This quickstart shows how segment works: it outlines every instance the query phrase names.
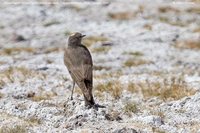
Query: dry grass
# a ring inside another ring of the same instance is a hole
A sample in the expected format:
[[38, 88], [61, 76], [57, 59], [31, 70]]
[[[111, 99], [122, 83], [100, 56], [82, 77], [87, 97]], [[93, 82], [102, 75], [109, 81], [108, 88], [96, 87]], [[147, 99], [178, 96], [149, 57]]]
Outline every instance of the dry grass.
[[48, 27], [54, 25], [60, 24], [60, 22], [56, 20], [52, 20], [52, 21], [47, 22], [43, 24], [44, 27]]
[[31, 124], [32, 125], [38, 125], [42, 124], [42, 121], [41, 120], [34, 117], [30, 117], [32, 118], [25, 119], [26, 122]]
[[105, 42], [110, 40], [106, 37], [102, 36], [88, 36], [90, 37], [85, 37], [83, 40], [83, 44], [88, 47], [89, 47], [94, 44], [98, 42], [102, 42], [100, 43]]
[[171, 24], [169, 25], [175, 26], [184, 27], [188, 25], [189, 24], [180, 20], [177, 20], [175, 21], [167, 17], [164, 17], [160, 16], [159, 19], [162, 23]]
[[116, 79], [120, 77], [121, 75], [122, 77], [122, 73], [123, 74], [121, 70], [116, 71], [115, 73], [111, 72], [104, 73], [99, 75], [94, 75], [94, 77], [96, 80], [101, 79], [111, 78], [112, 76], [112, 78], [116, 78]]
[[28, 130], [27, 132], [26, 126], [21, 125], [18, 125], [14, 126], [10, 127], [12, 126], [4, 126], [0, 128], [0, 133], [28, 133]]
[[[0, 88], [3, 88], [3, 86], [7, 83], [3, 79], [0, 79]], [[1, 74], [0, 74], [1, 75]], [[1, 76], [0, 77], [1, 77]]]
[[198, 33], [200, 33], [200, 27], [198, 27], [194, 29], [193, 32]]
[[85, 8], [82, 7], [77, 4], [71, 4], [67, 5], [67, 7], [78, 12], [83, 11]]
[[108, 13], [108, 17], [114, 20], [129, 20], [135, 17], [136, 17], [137, 13], [136, 12], [132, 12], [126, 11], [127, 12], [122, 12], [112, 13]]
[[108, 13], [108, 17], [114, 20], [130, 20], [134, 18], [139, 14], [142, 14], [144, 11], [144, 6], [143, 5], [139, 5], [137, 10], [135, 11], [133, 11], [129, 12], [131, 11], [118, 12], [112, 13]]
[[108, 67], [100, 65], [94, 65], [93, 68], [93, 70], [99, 70], [97, 71], [104, 70], [110, 70], [111, 68], [112, 67]]
[[182, 77], [172, 77], [169, 81], [166, 79], [162, 82], [154, 82], [152, 83], [147, 80], [146, 82], [140, 83], [130, 83], [130, 87], [128, 87], [128, 90], [131, 92], [141, 92], [144, 98], [149, 99], [147, 98], [157, 97], [164, 101], [169, 100], [177, 100], [187, 96], [195, 95], [196, 91], [192, 89], [187, 85]]
[[128, 85], [127, 90], [132, 93], [139, 93], [138, 85], [134, 83], [130, 82]]
[[47, 53], [57, 52], [61, 51], [61, 48], [57, 47], [51, 47], [43, 50], [45, 51], [42, 53], [49, 54]]
[[0, 72], [0, 87], [2, 87], [7, 84], [10, 83], [18, 82], [23, 83], [28, 79], [33, 78], [37, 77], [36, 76], [41, 79], [45, 79], [46, 78], [46, 74], [42, 73], [38, 71], [32, 70], [25, 67], [9, 67], [9, 68], [5, 70]]
[[186, 49], [192, 49], [199, 50], [200, 48], [200, 40], [187, 40], [183, 41], [179, 41], [175, 42], [174, 46], [177, 48]]
[[94, 91], [94, 96], [97, 97], [98, 97], [98, 99], [102, 101], [105, 100], [105, 96], [102, 92], [98, 91]]
[[22, 82], [25, 81], [26, 78], [31, 77], [32, 74], [33, 76], [33, 71], [28, 69], [24, 67], [9, 67], [8, 69], [3, 71], [3, 72], [0, 73], [0, 83], [2, 87], [3, 85], [4, 87], [5, 83], [10, 83], [8, 82], [14, 83], [12, 82], [18, 81]]
[[21, 81], [23, 81], [32, 74], [32, 71], [24, 67], [9, 67], [8, 69], [3, 71], [3, 72], [0, 73], [0, 80], [1, 78], [0, 82], [1, 86], [2, 86], [6, 85], [4, 84], [10, 82], [12, 83], [16, 81], [16, 80]]
[[161, 130], [160, 129], [156, 127], [152, 127], [152, 132], [155, 133], [167, 133], [165, 131]]
[[130, 58], [124, 62], [123, 66], [126, 67], [140, 66], [141, 65], [153, 63], [150, 61], [149, 61], [139, 58]]
[[190, 13], [193, 13], [200, 14], [200, 7], [193, 7], [186, 10], [186, 11]]
[[6, 64], [6, 62], [2, 61], [0, 61], [0, 65]]
[[104, 46], [100, 46], [102, 47], [97, 47], [92, 49], [92, 52], [97, 53], [99, 53], [104, 52], [104, 53], [109, 51], [111, 48], [112, 47]]
[[127, 115], [131, 116], [132, 113], [137, 113], [138, 112], [138, 108], [136, 104], [137, 103], [131, 102], [127, 102], [129, 103], [126, 103], [124, 107], [124, 111]]
[[48, 59], [46, 60], [47, 64], [52, 64], [54, 61], [50, 59]]
[[40, 92], [36, 94], [35, 93], [32, 95], [28, 97], [33, 101], [38, 102], [44, 100], [50, 100], [52, 97], [57, 96], [57, 93], [56, 93], [52, 91], [45, 91], [41, 86], [38, 91]]
[[95, 89], [96, 90], [100, 92], [109, 92], [107, 93], [111, 94], [111, 96], [115, 99], [119, 99], [121, 96], [122, 90], [123, 92], [123, 87], [121, 83], [119, 81], [115, 80], [114, 81], [110, 81], [105, 83], [101, 83], [96, 86]]
[[189, 0], [192, 2], [197, 2], [195, 3], [200, 4], [200, 0]]
[[103, 93], [101, 92], [106, 92], [110, 94], [114, 99], [118, 99], [120, 98], [123, 91], [124, 90], [126, 90], [132, 93], [136, 93], [143, 97], [145, 99], [154, 98], [152, 97], [157, 97], [162, 100], [165, 101], [167, 101], [178, 100], [184, 97], [190, 96], [195, 94], [196, 92], [197, 91], [188, 86], [183, 77], [181, 76], [173, 77], [169, 78], [165, 78], [161, 81], [157, 82], [151, 82], [147, 80], [143, 82], [139, 82], [135, 83], [134, 82], [130, 82], [126, 85], [124, 85], [117, 79], [121, 76], [116, 76], [107, 74], [102, 76], [102, 75], [98, 77], [95, 77], [96, 80], [101, 79], [112, 79], [111, 81], [103, 83], [99, 83], [95, 88], [96, 91], [99, 91], [96, 93], [101, 97], [103, 96], [99, 94], [98, 93], [98, 92]]
[[0, 51], [0, 55], [11, 55], [18, 54], [23, 52], [30, 53], [35, 53], [36, 51], [36, 49], [31, 47], [14, 47], [10, 48], [5, 48]]
[[151, 31], [152, 29], [152, 25], [148, 24], [145, 24], [143, 27], [143, 28], [148, 30]]
[[163, 7], [159, 7], [158, 10], [160, 13], [164, 13], [171, 12], [179, 13], [181, 11], [177, 9], [170, 6], [161, 6]]
[[0, 92], [0, 98], [3, 98], [4, 94]]
[[27, 132], [27, 127], [33, 126], [41, 124], [41, 121], [39, 119], [35, 118], [32, 117], [32, 118], [27, 119], [20, 117], [9, 114], [2, 112], [0, 112], [0, 120], [8, 121], [12, 122], [8, 125], [1, 125], [0, 123], [0, 133], [27, 133], [28, 131]]
[[143, 56], [144, 54], [138, 51], [133, 51], [135, 52], [125, 52], [122, 54], [126, 55], [139, 56]]
[[[80, 95], [82, 95], [82, 92], [81, 89], [79, 87], [75, 86], [74, 91], [76, 93]], [[70, 93], [71, 93], [71, 90], [70, 90]], [[72, 89], [72, 88], [71, 88]]]
[[150, 109], [149, 109], [152, 115], [158, 116], [162, 119], [160, 120], [164, 120], [166, 116], [165, 116], [164, 112], [158, 111], [155, 110], [155, 106], [157, 105], [152, 105]]
[[57, 52], [61, 51], [62, 48], [57, 47], [43, 48], [44, 49], [40, 48], [26, 47], [13, 47], [11, 48], [5, 48], [1, 50], [0, 51], [0, 55], [15, 55], [25, 52], [23, 53], [28, 53], [35, 54], [39, 52], [47, 54], [53, 52]]

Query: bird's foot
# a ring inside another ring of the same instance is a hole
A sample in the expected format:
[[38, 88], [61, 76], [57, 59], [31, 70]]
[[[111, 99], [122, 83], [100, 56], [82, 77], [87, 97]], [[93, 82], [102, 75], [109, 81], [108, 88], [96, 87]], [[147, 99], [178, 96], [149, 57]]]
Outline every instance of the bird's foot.
[[96, 104], [89, 104], [85, 105], [86, 109], [88, 109], [92, 108], [96, 110], [98, 110], [100, 108], [105, 108], [107, 107], [102, 105]]
[[97, 104], [93, 105], [97, 108], [106, 108], [106, 106]]

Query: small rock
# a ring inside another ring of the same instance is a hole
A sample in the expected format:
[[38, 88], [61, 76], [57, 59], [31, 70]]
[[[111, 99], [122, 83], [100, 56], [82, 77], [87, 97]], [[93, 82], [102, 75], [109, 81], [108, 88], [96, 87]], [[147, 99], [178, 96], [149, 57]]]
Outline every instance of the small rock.
[[123, 127], [125, 128], [115, 130], [113, 133], [138, 133], [135, 129], [129, 128], [127, 128]]
[[11, 40], [18, 42], [27, 40], [21, 35], [14, 34], [13, 39]]
[[123, 119], [118, 115], [115, 115], [107, 114], [105, 116], [106, 120], [113, 121], [115, 120], [118, 121]]
[[30, 98], [35, 96], [35, 92], [28, 92], [27, 97]]
[[50, 68], [47, 67], [42, 67], [40, 68], [36, 69], [38, 70], [42, 70], [44, 71]]
[[111, 42], [104, 42], [103, 41], [102, 46], [112, 46], [114, 44]]

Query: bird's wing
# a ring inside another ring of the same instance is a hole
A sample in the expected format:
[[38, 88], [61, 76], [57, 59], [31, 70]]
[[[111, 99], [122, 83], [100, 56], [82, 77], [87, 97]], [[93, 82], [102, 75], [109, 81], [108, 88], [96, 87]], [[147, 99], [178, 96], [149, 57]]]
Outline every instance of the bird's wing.
[[72, 50], [67, 50], [69, 51], [65, 53], [65, 64], [67, 67], [70, 73], [70, 74], [75, 81], [81, 81], [88, 80], [92, 82], [92, 67], [93, 67], [92, 63], [92, 59], [90, 54], [88, 50], [84, 47], [80, 47], [75, 50], [76, 51]]

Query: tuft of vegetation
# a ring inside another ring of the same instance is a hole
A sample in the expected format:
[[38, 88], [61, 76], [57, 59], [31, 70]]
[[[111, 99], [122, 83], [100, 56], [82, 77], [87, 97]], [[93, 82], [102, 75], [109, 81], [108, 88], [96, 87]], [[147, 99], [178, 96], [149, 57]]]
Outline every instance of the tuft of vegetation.
[[4, 94], [0, 92], [0, 98], [3, 98]]
[[108, 52], [111, 48], [112, 47], [107, 47], [101, 46], [102, 47], [97, 47], [92, 49], [92, 52], [96, 53], [95, 52], [97, 53], [106, 52]]
[[6, 64], [6, 62], [2, 61], [0, 61], [0, 65]]
[[52, 97], [57, 96], [57, 93], [50, 91], [46, 91], [42, 88], [39, 88], [40, 90], [39, 89], [40, 93], [32, 95], [33, 96], [29, 97], [32, 101], [38, 102], [44, 100], [50, 100]]
[[0, 73], [0, 85], [3, 86], [6, 84], [4, 83], [10, 82], [12, 83], [16, 81], [14, 80], [23, 81], [28, 77], [32, 75], [32, 71], [24, 67], [9, 67], [8, 69], [3, 71], [3, 72]]
[[11, 126], [7, 127], [9, 126], [2, 126], [0, 129], [0, 133], [27, 133], [28, 132], [26, 128], [26, 126], [21, 125], [17, 125], [12, 127]]
[[53, 52], [57, 52], [61, 50], [61, 48], [57, 47], [52, 47], [43, 49], [39, 48], [27, 47], [14, 47], [10, 48], [5, 48], [1, 50], [0, 51], [0, 55], [16, 55], [24, 52], [25, 53], [29, 53], [34, 54], [38, 52], [39, 51], [46, 54]]
[[[0, 88], [4, 88], [2, 87], [7, 83], [3, 80], [5, 79], [0, 79]], [[1, 78], [1, 73], [0, 76]]]
[[33, 117], [29, 118], [24, 120], [31, 125], [38, 125], [42, 124], [42, 121], [40, 119]]
[[111, 81], [109, 81], [105, 83], [101, 83], [96, 86], [95, 88], [97, 89], [94, 89], [100, 92], [108, 92], [110, 95], [111, 93], [111, 96], [115, 99], [119, 99], [121, 97], [122, 89], [123, 91], [122, 87], [123, 87], [121, 83], [119, 81], [115, 80]]
[[108, 17], [114, 20], [130, 20], [134, 18], [139, 14], [142, 14], [144, 11], [144, 6], [143, 5], [139, 5], [137, 10], [135, 11], [130, 11], [132, 12], [128, 11], [118, 12], [108, 13]]
[[188, 13], [193, 13], [200, 14], [200, 7], [192, 7], [186, 10]]
[[127, 90], [132, 93], [138, 93], [139, 91], [138, 86], [134, 83], [130, 82], [128, 85]]
[[171, 19], [167, 18], [169, 17], [164, 17], [160, 16], [159, 19], [162, 23], [164, 23], [174, 26], [184, 27], [187, 26], [187, 23], [182, 21], [178, 19], [175, 21]]
[[142, 65], [147, 64], [153, 63], [152, 62], [139, 58], [129, 58], [129, 59], [125, 61], [123, 65], [125, 66], [123, 67], [130, 67]]
[[83, 11], [85, 8], [82, 7], [77, 4], [70, 4], [67, 6], [71, 9], [76, 11], [77, 12]]
[[88, 36], [90, 37], [85, 37], [83, 40], [83, 44], [88, 47], [89, 47], [94, 44], [98, 42], [102, 42], [101, 43], [109, 41], [110, 40], [106, 37], [100, 36]]
[[124, 52], [123, 54], [127, 55], [138, 56], [143, 56], [144, 54], [138, 51], [133, 51], [135, 52]]
[[[130, 92], [134, 92], [134, 93], [138, 91], [142, 93], [143, 97], [149, 99], [147, 98], [157, 97], [164, 101], [169, 100], [167, 101], [173, 100], [177, 100], [182, 98], [188, 96], [194, 95], [196, 92], [196, 90], [194, 90], [189, 87], [188, 86], [182, 77], [173, 77], [169, 79], [170, 80], [164, 79], [163, 82], [154, 82], [152, 83], [148, 81], [148, 80], [143, 83], [135, 83], [135, 84], [132, 82], [128, 84], [130, 84], [130, 88], [129, 86], [128, 89]], [[134, 88], [131, 88], [132, 87]]]
[[170, 6], [161, 6], [163, 7], [159, 7], [158, 10], [160, 13], [164, 13], [171, 12], [179, 13], [181, 11], [177, 9]]
[[183, 41], [179, 41], [175, 42], [174, 46], [177, 48], [186, 49], [192, 49], [199, 50], [200, 48], [200, 40], [187, 40]]
[[193, 30], [193, 32], [198, 33], [200, 33], [200, 27], [197, 27], [197, 28]]
[[44, 50], [45, 55], [46, 54], [54, 52], [59, 52], [61, 49], [58, 47], [51, 47]]
[[145, 24], [143, 27], [143, 28], [148, 30], [151, 31], [152, 29], [152, 25], [148, 24]]
[[125, 104], [124, 108], [124, 112], [129, 115], [131, 116], [132, 113], [137, 113], [138, 112], [138, 108], [136, 104], [133, 102], [129, 102]]
[[94, 94], [96, 98], [97, 96], [99, 100], [104, 100], [105, 97], [103, 93], [99, 91], [94, 91]]
[[9, 68], [1, 72], [0, 73], [0, 87], [2, 87], [8, 83], [20, 82], [22, 83], [26, 81], [26, 80], [30, 78], [34, 78], [35, 76], [39, 76], [41, 78], [45, 78], [46, 75], [37, 71], [31, 70], [25, 67], [9, 67]]
[[109, 72], [98, 75], [95, 74], [94, 77], [96, 79], [101, 79], [112, 78], [110, 77], [115, 78], [120, 78], [118, 77], [122, 76], [122, 71], [121, 70], [117, 70], [115, 73], [111, 72]]
[[93, 68], [95, 70], [99, 70], [97, 71], [104, 70], [110, 70], [111, 68], [112, 67], [108, 67], [100, 65], [94, 65]]
[[167, 133], [165, 131], [158, 129], [160, 128], [152, 127], [152, 132], [155, 133]]
[[56, 20], [52, 20], [52, 21], [47, 22], [43, 24], [43, 26], [48, 27], [54, 25], [60, 24], [60, 22]]
[[0, 55], [11, 55], [18, 54], [23, 52], [30, 53], [35, 53], [36, 51], [36, 49], [31, 47], [14, 47], [10, 48], [5, 48], [0, 51]]
[[112, 13], [108, 13], [108, 17], [115, 20], [129, 20], [135, 17], [136, 17], [137, 13], [135, 12], [131, 12], [125, 11], [127, 12], [122, 12]]

